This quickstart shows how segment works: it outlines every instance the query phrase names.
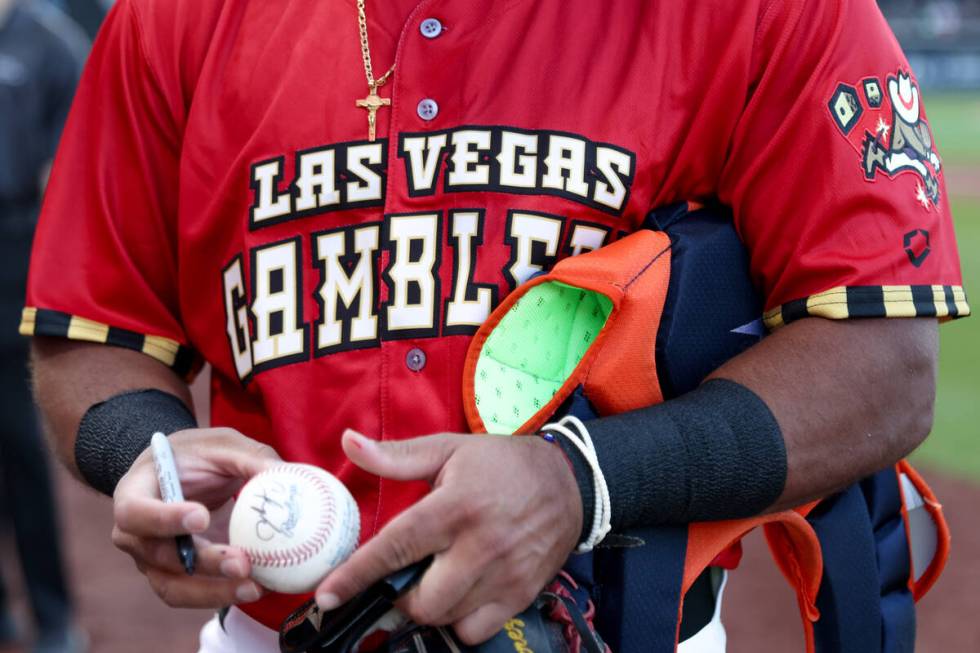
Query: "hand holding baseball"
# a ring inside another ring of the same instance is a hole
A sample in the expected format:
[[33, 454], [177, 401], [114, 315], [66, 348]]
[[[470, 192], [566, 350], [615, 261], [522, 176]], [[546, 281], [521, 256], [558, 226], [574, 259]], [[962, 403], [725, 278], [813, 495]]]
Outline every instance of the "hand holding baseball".
[[350, 556], [357, 544], [360, 528], [359, 509], [353, 497], [340, 480], [324, 470], [311, 465], [284, 463], [270, 468], [254, 477], [246, 484], [237, 498], [229, 526], [229, 542], [243, 551], [251, 562], [251, 577], [266, 588], [285, 593], [308, 593], [334, 568]]
[[[244, 551], [230, 545], [213, 543], [203, 536], [211, 522], [211, 512], [226, 504], [250, 478], [282, 462], [274, 450], [231, 429], [215, 428], [187, 430], [170, 435], [168, 439], [175, 454], [186, 501], [177, 503], [164, 503], [159, 495], [158, 482], [149, 450], [143, 452], [118, 484], [113, 497], [115, 523], [112, 535], [114, 545], [131, 556], [158, 596], [172, 607], [215, 608], [258, 600], [263, 589], [249, 577], [252, 568]], [[186, 533], [193, 534], [198, 557], [197, 571], [194, 576], [187, 576], [177, 557], [173, 536]]]
[[399, 607], [418, 624], [453, 625], [460, 638], [467, 644], [481, 642], [500, 630], [508, 619], [526, 608], [566, 560], [576, 544], [582, 525], [581, 498], [575, 479], [561, 448], [536, 437], [443, 434], [392, 442], [376, 442], [348, 429], [342, 440], [347, 456], [361, 468], [390, 479], [428, 479], [433, 485], [433, 491], [390, 523], [326, 577], [315, 593], [321, 608], [330, 609], [345, 602], [381, 578], [433, 553], [435, 560], [418, 585], [403, 597]]

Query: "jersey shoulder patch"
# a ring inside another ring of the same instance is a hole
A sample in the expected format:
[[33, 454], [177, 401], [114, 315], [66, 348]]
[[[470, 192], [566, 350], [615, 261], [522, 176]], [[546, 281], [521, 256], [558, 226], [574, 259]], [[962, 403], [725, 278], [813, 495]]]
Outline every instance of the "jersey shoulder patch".
[[853, 82], [838, 82], [828, 101], [829, 114], [841, 135], [845, 137], [859, 155], [859, 163], [865, 179], [872, 183], [882, 178], [893, 179], [906, 173], [918, 177], [913, 198], [927, 211], [939, 205], [942, 185], [940, 181], [942, 165], [920, 96], [919, 86], [911, 72], [900, 68], [895, 73], [884, 76], [869, 76]]

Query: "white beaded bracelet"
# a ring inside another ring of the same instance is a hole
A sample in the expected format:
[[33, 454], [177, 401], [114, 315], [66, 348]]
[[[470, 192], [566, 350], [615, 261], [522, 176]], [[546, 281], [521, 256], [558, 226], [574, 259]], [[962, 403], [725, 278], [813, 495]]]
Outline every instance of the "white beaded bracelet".
[[548, 424], [542, 427], [542, 431], [551, 431], [567, 438], [582, 454], [592, 470], [595, 498], [595, 506], [590, 533], [586, 540], [576, 548], [576, 553], [586, 553], [592, 551], [597, 544], [604, 539], [611, 529], [611, 507], [608, 486], [602, 473], [591, 437], [583, 422], [575, 416], [569, 415], [554, 423]]

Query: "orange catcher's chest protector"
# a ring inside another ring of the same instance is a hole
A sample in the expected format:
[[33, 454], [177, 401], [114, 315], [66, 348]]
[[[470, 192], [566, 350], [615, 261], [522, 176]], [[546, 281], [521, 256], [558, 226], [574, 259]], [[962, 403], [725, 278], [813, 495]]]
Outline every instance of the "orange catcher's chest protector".
[[[747, 274], [747, 258], [726, 211], [678, 204], [652, 213], [645, 228], [595, 251], [561, 260], [554, 268], [517, 287], [496, 309], [474, 337], [465, 362], [463, 389], [466, 414], [472, 431], [526, 435], [569, 412], [583, 418], [609, 415], [653, 405], [693, 389], [707, 374], [763, 336], [762, 308]], [[614, 651], [674, 651], [679, 636], [684, 595], [712, 564], [737, 565], [740, 539], [761, 525], [775, 561], [797, 594], [809, 651], [900, 651], [914, 646], [914, 605], [940, 574], [948, 552], [948, 532], [938, 503], [919, 475], [904, 461], [833, 497], [794, 510], [746, 519], [649, 528], [611, 535], [591, 554], [573, 555], [566, 568], [585, 586], [593, 588], [599, 632]]]

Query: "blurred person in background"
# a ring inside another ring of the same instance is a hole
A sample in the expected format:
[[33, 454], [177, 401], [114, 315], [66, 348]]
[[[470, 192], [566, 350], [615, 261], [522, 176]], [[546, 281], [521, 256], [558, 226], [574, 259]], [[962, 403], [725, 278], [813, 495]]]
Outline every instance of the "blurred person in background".
[[108, 10], [115, 0], [46, 0], [62, 10], [85, 31], [90, 40], [94, 38]]
[[[34, 653], [74, 652], [84, 650], [83, 638], [74, 626], [73, 611], [62, 560], [55, 502], [47, 455], [39, 430], [28, 384], [27, 346], [17, 334], [33, 233], [47, 174], [72, 98], [88, 45], [84, 33], [61, 12], [44, 3], [27, 0], [0, 0], [0, 398], [0, 409], [4, 417], [0, 438], [0, 504], [12, 524], [36, 632]], [[5, 588], [0, 578], [0, 647], [14, 643], [20, 637], [9, 609]]]

